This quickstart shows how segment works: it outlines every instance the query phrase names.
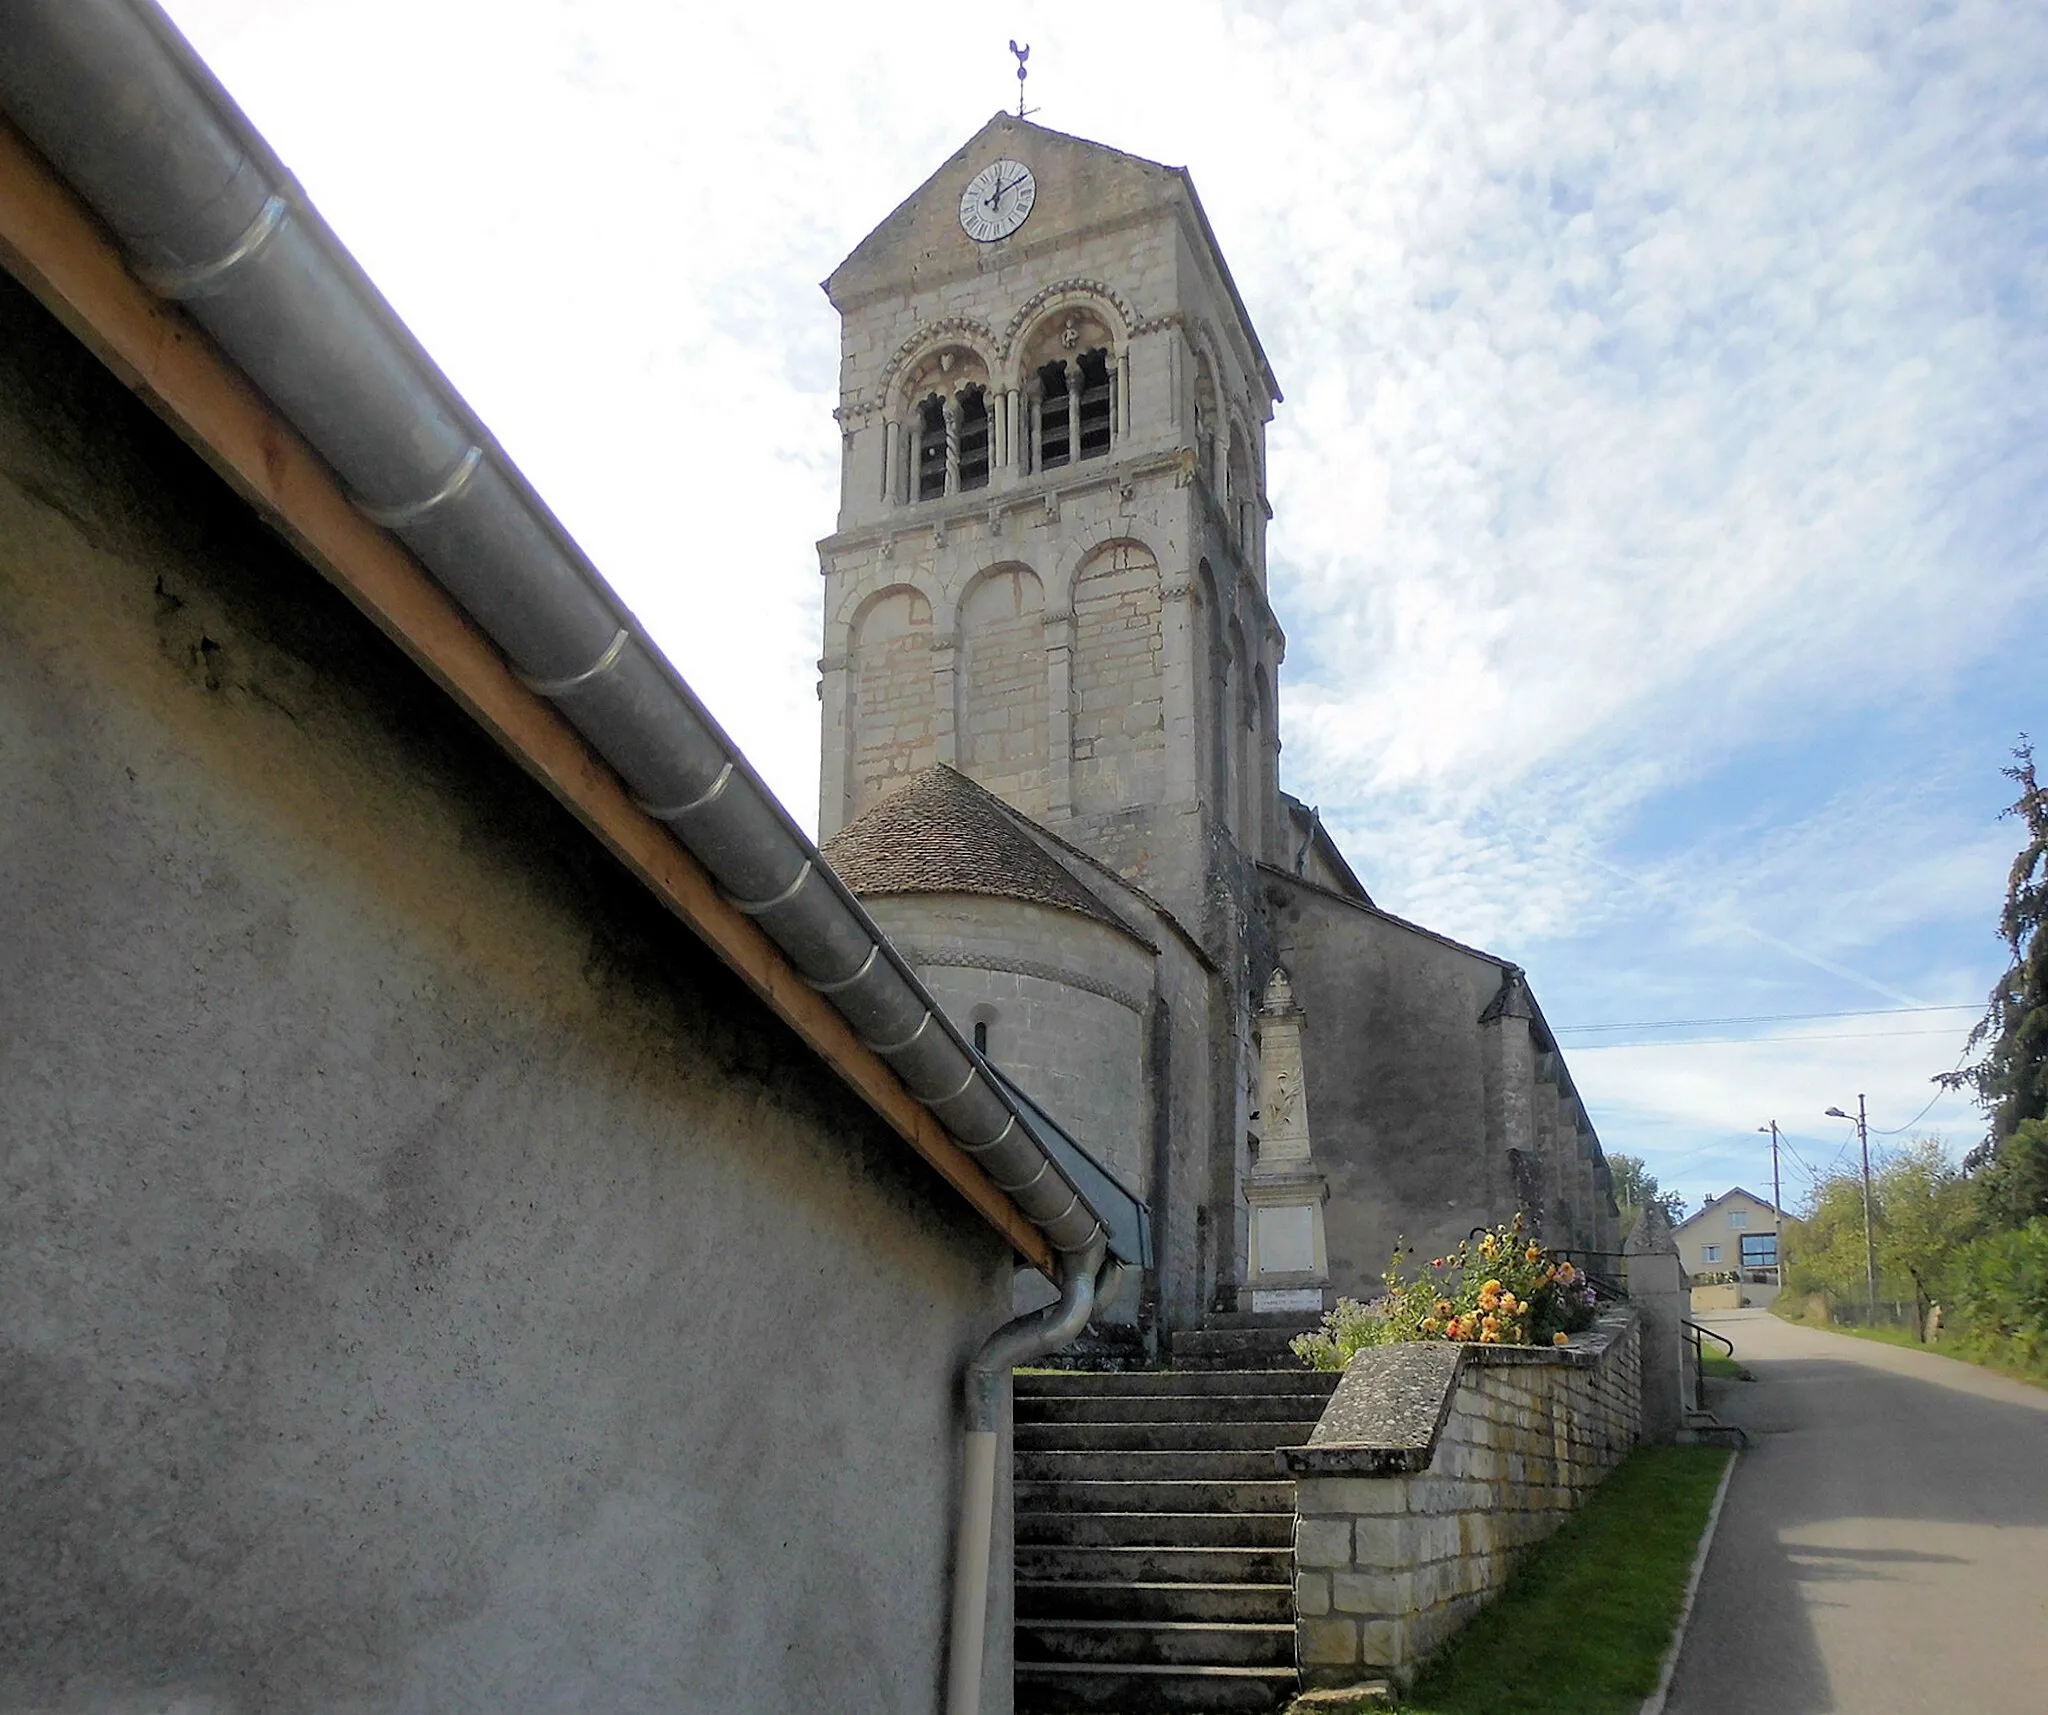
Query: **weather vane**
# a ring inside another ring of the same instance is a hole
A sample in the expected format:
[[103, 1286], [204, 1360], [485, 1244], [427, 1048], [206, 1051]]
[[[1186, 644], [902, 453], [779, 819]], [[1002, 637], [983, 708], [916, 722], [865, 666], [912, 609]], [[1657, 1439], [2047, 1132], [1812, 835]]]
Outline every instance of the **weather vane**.
[[1028, 44], [1021, 46], [1012, 38], [1009, 43], [1009, 50], [1017, 60], [1018, 98], [1018, 118], [1027, 117], [1027, 110], [1025, 104], [1025, 81], [1028, 75], [1026, 66], [1031, 50]]

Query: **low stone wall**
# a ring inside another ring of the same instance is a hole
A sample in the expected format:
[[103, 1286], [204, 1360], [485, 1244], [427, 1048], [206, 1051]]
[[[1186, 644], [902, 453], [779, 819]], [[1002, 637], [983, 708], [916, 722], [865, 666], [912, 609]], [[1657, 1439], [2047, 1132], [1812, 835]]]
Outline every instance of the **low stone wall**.
[[1613, 1311], [1564, 1348], [1413, 1344], [1365, 1350], [1352, 1362], [1308, 1444], [1280, 1455], [1296, 1481], [1297, 1650], [1305, 1686], [1329, 1688], [1383, 1677], [1405, 1685], [1426, 1658], [1500, 1590], [1520, 1550], [1552, 1533], [1632, 1448], [1641, 1434], [1641, 1324], [1634, 1312]]

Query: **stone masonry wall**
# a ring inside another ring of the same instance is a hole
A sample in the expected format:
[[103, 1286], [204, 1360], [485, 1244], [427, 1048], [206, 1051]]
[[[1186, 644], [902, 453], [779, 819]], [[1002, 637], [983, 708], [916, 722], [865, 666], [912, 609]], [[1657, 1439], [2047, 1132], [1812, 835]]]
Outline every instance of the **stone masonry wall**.
[[1432, 1344], [1369, 1349], [1356, 1358], [1308, 1445], [1284, 1455], [1297, 1480], [1297, 1651], [1305, 1685], [1340, 1686], [1376, 1679], [1410, 1682], [1422, 1662], [1500, 1591], [1522, 1550], [1553, 1533], [1633, 1447], [1641, 1432], [1640, 1325], [1633, 1312], [1621, 1310], [1560, 1349]]
[[1042, 584], [1034, 570], [1015, 566], [993, 570], [975, 584], [961, 605], [960, 671], [963, 675], [959, 764], [962, 770], [1027, 815], [1043, 817], [1048, 809], [1050, 774], [1047, 755], [1049, 699]]
[[1077, 814], [1114, 811], [1129, 805], [1158, 803], [1166, 794], [1159, 568], [1147, 550], [1125, 541], [1106, 549], [1082, 569], [1074, 594], [1072, 803]]
[[936, 760], [937, 711], [931, 665], [932, 606], [922, 593], [900, 587], [878, 597], [864, 611], [856, 631], [854, 696], [859, 718], [849, 723], [856, 739], [851, 761], [854, 786], [852, 815], [860, 812]]

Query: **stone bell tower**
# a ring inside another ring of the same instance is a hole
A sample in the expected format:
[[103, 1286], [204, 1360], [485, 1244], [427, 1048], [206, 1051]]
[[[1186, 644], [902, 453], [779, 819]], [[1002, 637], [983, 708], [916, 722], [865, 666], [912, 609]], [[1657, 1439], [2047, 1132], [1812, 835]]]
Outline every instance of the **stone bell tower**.
[[[821, 839], [934, 764], [949, 764], [1165, 902], [1219, 957], [1236, 951], [1226, 903], [1278, 841], [1276, 677], [1285, 642], [1266, 599], [1265, 428], [1280, 393], [1186, 173], [999, 114], [861, 243], [824, 285], [843, 322], [839, 419], [843, 452], [839, 527], [819, 545], [825, 586]], [[1218, 860], [1239, 879], [1218, 888]]]

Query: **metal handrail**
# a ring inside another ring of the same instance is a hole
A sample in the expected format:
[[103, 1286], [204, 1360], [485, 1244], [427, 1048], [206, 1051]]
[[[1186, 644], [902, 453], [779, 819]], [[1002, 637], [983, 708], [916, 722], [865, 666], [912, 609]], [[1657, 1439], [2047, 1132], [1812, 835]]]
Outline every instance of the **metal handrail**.
[[1726, 1337], [1689, 1320], [1681, 1319], [1681, 1329], [1693, 1351], [1693, 1373], [1696, 1378], [1704, 1378], [1704, 1358], [1703, 1339], [1712, 1339], [1726, 1348], [1726, 1354], [1732, 1361], [1735, 1349], [1732, 1341]]

